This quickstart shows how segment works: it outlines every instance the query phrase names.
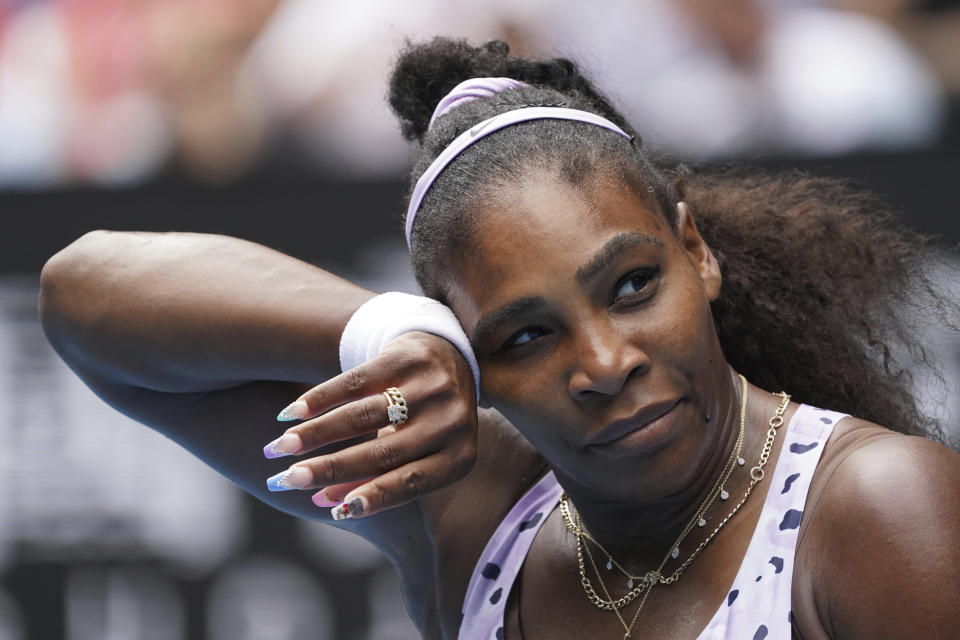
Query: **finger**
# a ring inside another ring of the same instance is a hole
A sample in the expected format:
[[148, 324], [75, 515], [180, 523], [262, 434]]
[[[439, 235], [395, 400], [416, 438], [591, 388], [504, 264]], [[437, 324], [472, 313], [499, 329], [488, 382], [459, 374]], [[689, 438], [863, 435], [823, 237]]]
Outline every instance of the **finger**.
[[379, 356], [310, 389], [281, 411], [276, 418], [280, 421], [302, 420], [317, 416], [335, 407], [380, 393], [389, 387], [395, 386], [406, 377], [404, 373], [411, 364], [412, 354], [392, 353]]
[[385, 474], [405, 464], [434, 453], [443, 446], [442, 442], [425, 438], [413, 430], [402, 429], [394, 433], [349, 447], [338, 452], [309, 459], [297, 464], [307, 465], [312, 475], [312, 481], [308, 488], [319, 488], [342, 483], [367, 479]]
[[442, 442], [426, 439], [422, 436], [404, 429], [333, 453], [298, 462], [288, 469], [273, 476], [267, 480], [268, 489], [275, 491], [318, 488], [366, 479], [384, 474], [402, 465], [432, 453], [442, 446]]
[[[267, 479], [268, 489], [272, 491], [282, 491], [294, 489], [307, 488], [309, 483], [313, 481], [313, 473], [308, 466], [298, 463], [286, 470]], [[315, 504], [322, 507], [332, 507], [339, 503], [348, 492], [364, 483], [366, 479], [356, 481], [331, 485], [326, 487], [313, 496]], [[395, 431], [395, 426], [381, 428], [378, 432], [378, 436], [384, 436]]]
[[312, 496], [312, 501], [319, 507], [331, 508], [341, 503], [346, 495], [356, 488], [365, 484], [368, 480], [361, 480], [352, 482], [333, 485], [324, 488]]
[[[264, 455], [269, 458], [304, 454], [328, 444], [350, 439], [385, 427], [389, 420], [388, 407], [390, 403], [382, 392], [376, 395], [343, 405], [325, 413], [321, 416], [287, 429], [285, 433], [264, 447]], [[408, 406], [420, 401], [420, 394], [416, 389], [411, 392], [411, 402], [404, 398]]]
[[[384, 428], [390, 423], [388, 409], [390, 404], [383, 392], [336, 408], [318, 417], [291, 428], [286, 433], [294, 433], [300, 438], [301, 448], [294, 453], [305, 453], [331, 443], [345, 440]], [[415, 411], [421, 399], [418, 392], [414, 389], [405, 400], [410, 411]]]
[[331, 509], [331, 515], [335, 520], [369, 516], [384, 510], [400, 506], [446, 486], [466, 475], [471, 466], [468, 462], [458, 460], [446, 452], [440, 452], [407, 464], [362, 484], [347, 494], [341, 503]]
[[[347, 494], [354, 489], [364, 484], [368, 480], [359, 480], [357, 481], [337, 484], [325, 487], [311, 497], [313, 501], [318, 507], [324, 507], [328, 508], [333, 507], [340, 503]], [[392, 426], [382, 428], [378, 432], [378, 436], [383, 436], [389, 433], [395, 432], [396, 428]]]

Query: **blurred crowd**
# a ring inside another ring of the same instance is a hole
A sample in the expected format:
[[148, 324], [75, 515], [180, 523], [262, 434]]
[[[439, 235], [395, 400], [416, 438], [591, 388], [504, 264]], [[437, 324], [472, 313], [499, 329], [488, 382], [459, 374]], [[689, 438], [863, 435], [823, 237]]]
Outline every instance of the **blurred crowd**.
[[937, 145], [955, 115], [960, 86], [960, 2], [945, 0], [598, 0], [590, 3], [537, 0], [447, 0], [332, 2], [325, 0], [0, 0], [0, 188], [44, 188], [69, 184], [130, 185], [170, 171], [220, 184], [259, 169], [308, 169], [348, 178], [394, 177], [406, 169], [410, 154], [386, 105], [385, 88], [391, 62], [404, 41], [444, 34], [480, 42], [497, 37], [530, 56], [563, 55], [580, 61], [644, 133], [646, 143], [686, 160], [727, 159], [763, 153], [819, 156], [871, 150], [917, 149]]

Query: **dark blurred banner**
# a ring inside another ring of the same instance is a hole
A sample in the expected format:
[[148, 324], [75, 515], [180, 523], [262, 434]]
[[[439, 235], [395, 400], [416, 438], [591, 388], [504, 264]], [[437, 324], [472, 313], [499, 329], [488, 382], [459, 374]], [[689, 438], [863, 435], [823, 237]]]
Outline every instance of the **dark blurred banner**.
[[[167, 178], [125, 189], [76, 188], [47, 191], [0, 191], [0, 271], [36, 273], [48, 257], [87, 231], [95, 229], [210, 232], [233, 235], [261, 243], [323, 266], [349, 266], [357, 261], [357, 249], [383, 244], [403, 250], [401, 219], [405, 186], [400, 180], [371, 182], [331, 181], [307, 174], [281, 175], [254, 175], [224, 187], [214, 187], [178, 178]], [[856, 156], [823, 160], [792, 160], [757, 159], [752, 164], [770, 169], [796, 167], [822, 175], [851, 178], [887, 198], [900, 211], [906, 223], [926, 233], [940, 235], [948, 244], [960, 243], [960, 220], [957, 189], [960, 178], [960, 150], [947, 149], [935, 151]]]
[[358, 249], [393, 239], [398, 250], [403, 247], [401, 217], [403, 186], [398, 182], [331, 182], [307, 175], [296, 177], [252, 177], [220, 188], [183, 179], [168, 178], [125, 189], [69, 188], [39, 191], [0, 191], [0, 213], [3, 229], [0, 233], [0, 271], [37, 273], [46, 259], [87, 231], [98, 229], [160, 231], [188, 231], [225, 234], [246, 238], [325, 266], [350, 263]]

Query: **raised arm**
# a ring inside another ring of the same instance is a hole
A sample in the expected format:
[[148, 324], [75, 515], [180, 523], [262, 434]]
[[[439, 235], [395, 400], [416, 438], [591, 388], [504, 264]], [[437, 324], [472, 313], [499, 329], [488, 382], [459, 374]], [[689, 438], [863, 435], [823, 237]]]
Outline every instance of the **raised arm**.
[[339, 373], [337, 345], [343, 328], [353, 311], [374, 294], [292, 257], [240, 239], [214, 235], [183, 233], [137, 233], [97, 231], [87, 234], [51, 258], [43, 269], [40, 308], [44, 329], [57, 352], [86, 379], [173, 393], [203, 392], [236, 386], [253, 380], [301, 382], [318, 381]]
[[[417, 375], [417, 386], [428, 400], [447, 393], [455, 382], [471, 400], [472, 426], [477, 426], [470, 369], [453, 346], [440, 337], [413, 331], [390, 343], [398, 357], [370, 360], [364, 376], [339, 375], [338, 345], [343, 328], [355, 310], [374, 294], [329, 273], [261, 245], [223, 236], [181, 233], [154, 234], [97, 231], [87, 234], [50, 259], [43, 270], [40, 303], [41, 320], [50, 343], [86, 384], [113, 407], [169, 436], [249, 492], [276, 507], [302, 517], [329, 521], [329, 510], [315, 507], [306, 491], [268, 492], [265, 479], [287, 468], [295, 459], [266, 460], [262, 448], [288, 427], [276, 421], [277, 413], [296, 398], [318, 396], [313, 385], [333, 377], [321, 387], [324, 409], [382, 391], [374, 388], [381, 378], [399, 387]], [[337, 523], [371, 540], [399, 567], [406, 594], [417, 592], [421, 597], [406, 602], [422, 631], [431, 627], [432, 551], [418, 504], [410, 503], [368, 519], [349, 519]], [[346, 404], [338, 421], [327, 416], [292, 427], [312, 437], [300, 454], [310, 454], [315, 468], [347, 468], [361, 460], [371, 460], [375, 477], [404, 462], [371, 455], [376, 426], [364, 425], [352, 432]], [[460, 455], [441, 460], [446, 483], [462, 476], [469, 467], [469, 442], [461, 442]], [[429, 425], [438, 433], [451, 428], [469, 441], [469, 418], [447, 409], [451, 423]], [[424, 377], [424, 368], [444, 368], [447, 376]], [[418, 496], [384, 491], [399, 503]], [[324, 435], [324, 431], [337, 431], [339, 443]], [[348, 473], [342, 479], [360, 479]]]

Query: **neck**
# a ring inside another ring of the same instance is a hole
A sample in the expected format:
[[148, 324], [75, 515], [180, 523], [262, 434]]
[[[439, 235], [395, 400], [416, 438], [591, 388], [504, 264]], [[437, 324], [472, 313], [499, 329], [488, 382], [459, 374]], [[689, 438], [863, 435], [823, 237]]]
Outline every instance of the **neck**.
[[[722, 384], [714, 406], [709, 407], [709, 423], [703, 431], [711, 441], [706, 455], [681, 489], [665, 497], [629, 503], [604, 499], [558, 475], [584, 527], [614, 558], [639, 572], [657, 567], [673, 547], [679, 535], [695, 517], [726, 468], [739, 436], [742, 395], [741, 379], [733, 371]], [[724, 486], [731, 496], [729, 500], [716, 499], [706, 514], [711, 526], [701, 528], [695, 524], [681, 545], [682, 549], [695, 547], [726, 514], [727, 508], [737, 503], [733, 497], [741, 494], [749, 483], [750, 462], [742, 467], [734, 463], [733, 471]], [[761, 430], [749, 428], [755, 422], [748, 405], [741, 456], [754, 460], [760, 449]]]

